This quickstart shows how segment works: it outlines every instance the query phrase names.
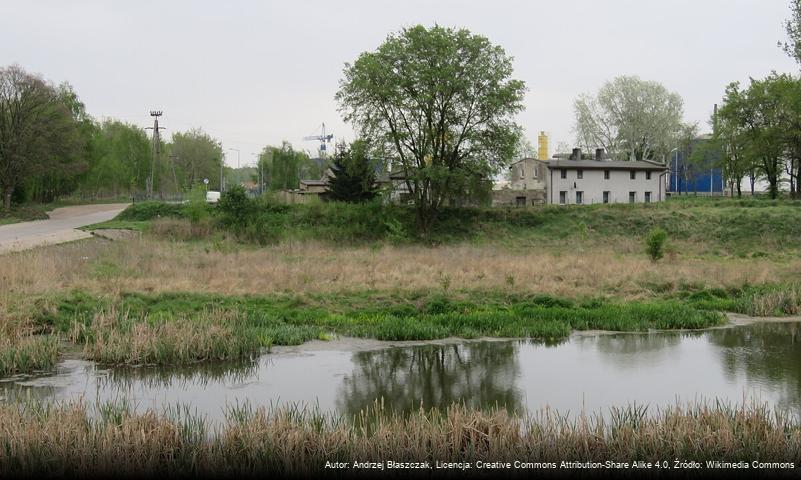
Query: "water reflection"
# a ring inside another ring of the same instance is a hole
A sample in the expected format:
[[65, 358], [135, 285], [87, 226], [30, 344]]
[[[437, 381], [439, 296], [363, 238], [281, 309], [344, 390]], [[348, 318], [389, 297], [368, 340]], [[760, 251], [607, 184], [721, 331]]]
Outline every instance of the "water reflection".
[[631, 404], [662, 406], [701, 399], [720, 399], [737, 404], [745, 397], [754, 398], [801, 413], [801, 324], [769, 324], [696, 332], [603, 335], [579, 337], [549, 345], [527, 341], [495, 341], [401, 347], [356, 352], [341, 348], [303, 350], [267, 355], [255, 361], [224, 364], [200, 364], [182, 368], [100, 368], [90, 362], [72, 359], [61, 363], [55, 373], [34, 378], [5, 379], [0, 381], [0, 402], [22, 399], [57, 400], [82, 398], [88, 402], [128, 399], [142, 409], [187, 403], [211, 419], [222, 419], [226, 405], [245, 402], [255, 406], [301, 402], [352, 416], [382, 397], [387, 407], [399, 411], [410, 411], [421, 407], [445, 407], [455, 401], [482, 408], [502, 406], [514, 411], [535, 410], [548, 406], [564, 411], [608, 411], [609, 407]]
[[520, 371], [517, 342], [478, 342], [462, 344], [421, 346], [408, 348], [393, 348], [375, 351], [359, 352], [353, 355], [353, 372], [343, 379], [336, 401], [338, 410], [345, 413], [354, 414], [369, 406], [377, 399], [382, 399], [394, 410], [408, 412], [423, 406], [427, 408], [444, 406], [457, 402], [476, 407], [502, 406], [514, 411], [520, 411], [522, 396], [517, 384]]
[[744, 328], [717, 330], [709, 333], [708, 338], [710, 343], [719, 347], [722, 369], [732, 382], [743, 376], [748, 383], [758, 384], [779, 394], [779, 405], [785, 408], [792, 408], [801, 411], [801, 323], [766, 323]]
[[240, 388], [247, 385], [257, 375], [259, 363], [256, 359], [242, 361], [214, 363], [201, 363], [187, 366], [173, 367], [166, 369], [152, 366], [135, 368], [117, 368], [107, 369], [98, 384], [98, 388], [114, 388], [126, 390], [141, 385], [150, 389], [159, 388], [192, 386], [198, 388], [203, 388], [213, 383], [224, 383], [234, 388]]

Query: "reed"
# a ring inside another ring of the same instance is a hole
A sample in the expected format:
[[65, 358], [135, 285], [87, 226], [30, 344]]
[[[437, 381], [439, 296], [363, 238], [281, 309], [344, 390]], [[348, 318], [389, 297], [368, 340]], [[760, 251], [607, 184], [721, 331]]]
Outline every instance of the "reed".
[[55, 365], [58, 359], [59, 351], [59, 338], [37, 323], [34, 312], [47, 310], [46, 302], [18, 302], [11, 302], [5, 292], [0, 297], [0, 378], [10, 375], [49, 369]]
[[[309, 474], [325, 472], [325, 462], [384, 461], [475, 462], [590, 462], [674, 459], [703, 462], [711, 460], [801, 464], [801, 426], [798, 419], [755, 402], [734, 406], [712, 402], [701, 402], [652, 411], [636, 406], [614, 409], [608, 415], [592, 414], [569, 416], [548, 409], [520, 417], [501, 409], [475, 410], [456, 404], [442, 410], [419, 410], [405, 416], [386, 410], [381, 402], [349, 419], [299, 405], [274, 408], [239, 406], [229, 409], [226, 422], [215, 427], [193, 414], [188, 406], [178, 406], [164, 412], [145, 411], [137, 414], [128, 404], [102, 405], [93, 410], [81, 403], [43, 405], [32, 403], [0, 406], [0, 475], [86, 475], [109, 474], [185, 476], [201, 474], [206, 475]], [[532, 471], [524, 469], [506, 473], [531, 475]]]
[[617, 303], [599, 299], [581, 302], [544, 295], [518, 295], [505, 292], [457, 292], [447, 295], [418, 292], [411, 295], [400, 293], [394, 296], [376, 292], [312, 296], [277, 295], [265, 296], [221, 296], [197, 294], [123, 294], [117, 297], [100, 297], [77, 292], [62, 299], [54, 324], [63, 330], [69, 328], [71, 340], [84, 344], [85, 356], [106, 363], [180, 363], [210, 359], [223, 359], [257, 353], [260, 348], [275, 345], [295, 345], [314, 339], [329, 338], [330, 334], [391, 340], [429, 340], [455, 336], [469, 338], [484, 336], [531, 338], [549, 340], [565, 339], [573, 330], [645, 331], [649, 329], [695, 329], [722, 324], [726, 319], [717, 312], [694, 308], [676, 301], [627, 302]]
[[96, 311], [89, 323], [73, 321], [69, 336], [71, 340], [83, 346], [83, 353], [86, 358], [105, 364], [144, 365], [175, 365], [206, 361], [219, 361], [243, 358], [259, 352], [260, 348], [268, 343], [266, 339], [249, 328], [244, 317], [236, 311], [209, 310], [192, 317], [177, 315], [171, 318], [154, 318], [146, 314], [139, 317], [131, 316], [128, 311], [120, 312], [113, 305], [109, 308]]

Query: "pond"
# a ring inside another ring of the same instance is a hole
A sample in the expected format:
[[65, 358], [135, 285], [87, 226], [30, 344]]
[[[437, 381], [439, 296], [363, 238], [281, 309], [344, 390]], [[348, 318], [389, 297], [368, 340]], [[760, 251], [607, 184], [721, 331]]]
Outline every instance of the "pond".
[[534, 411], [547, 406], [566, 414], [605, 412], [614, 406], [645, 405], [651, 408], [701, 400], [719, 399], [734, 404], [756, 399], [801, 416], [801, 323], [765, 323], [695, 332], [578, 335], [558, 344], [546, 344], [522, 340], [482, 340], [394, 346], [368, 341], [319, 342], [294, 348], [280, 348], [253, 361], [231, 364], [199, 365], [188, 368], [105, 368], [83, 360], [64, 360], [53, 373], [41, 376], [8, 378], [0, 381], [0, 402], [20, 399], [65, 400], [81, 398], [86, 402], [126, 399], [141, 410], [187, 404], [211, 421], [222, 420], [226, 406], [249, 403], [253, 406], [301, 402], [351, 416], [383, 397], [385, 407], [405, 411], [460, 402], [482, 408], [498, 405], [517, 412]]

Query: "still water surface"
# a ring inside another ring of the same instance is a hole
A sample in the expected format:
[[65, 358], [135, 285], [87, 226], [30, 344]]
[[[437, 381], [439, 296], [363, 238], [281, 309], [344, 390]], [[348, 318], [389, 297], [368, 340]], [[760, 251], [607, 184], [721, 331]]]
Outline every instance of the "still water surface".
[[753, 398], [801, 416], [801, 323], [770, 323], [689, 333], [665, 333], [577, 336], [553, 346], [529, 341], [484, 341], [366, 349], [343, 348], [337, 343], [328, 348], [298, 349], [265, 355], [252, 362], [178, 369], [139, 368], [135, 369], [103, 368], [86, 361], [68, 360], [61, 363], [54, 375], [0, 380], [0, 401], [31, 397], [44, 400], [84, 399], [87, 403], [128, 398], [139, 410], [188, 404], [212, 421], [224, 419], [224, 407], [247, 402], [254, 406], [299, 402], [318, 404], [323, 409], [351, 415], [383, 397], [386, 407], [407, 411], [421, 407], [446, 406], [455, 401], [478, 407], [501, 405], [518, 412], [537, 410], [549, 406], [563, 412], [608, 412], [610, 407], [632, 405], [664, 406], [702, 399], [720, 399], [734, 404]]

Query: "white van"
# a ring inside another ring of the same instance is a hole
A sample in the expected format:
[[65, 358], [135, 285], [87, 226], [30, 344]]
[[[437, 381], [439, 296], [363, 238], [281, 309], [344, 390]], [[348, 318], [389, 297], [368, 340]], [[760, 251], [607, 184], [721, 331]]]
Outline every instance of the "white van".
[[220, 192], [216, 191], [207, 191], [206, 194], [206, 202], [209, 203], [216, 203], [219, 201], [220, 197]]

